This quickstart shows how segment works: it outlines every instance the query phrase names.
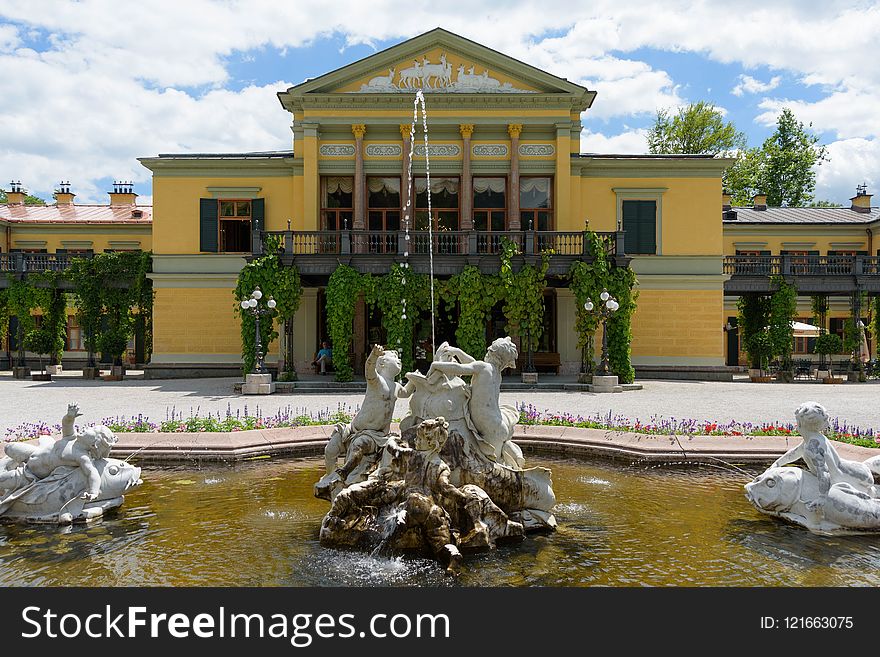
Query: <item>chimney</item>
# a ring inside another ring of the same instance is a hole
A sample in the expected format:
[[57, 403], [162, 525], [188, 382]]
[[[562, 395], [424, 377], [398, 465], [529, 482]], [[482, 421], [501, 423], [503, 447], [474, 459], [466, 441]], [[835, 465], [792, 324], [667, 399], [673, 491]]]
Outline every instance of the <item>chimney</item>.
[[731, 210], [731, 202], [732, 196], [728, 189], [722, 190], [722, 210], [725, 212]]
[[73, 206], [75, 194], [71, 193], [69, 180], [68, 182], [61, 181], [58, 188], [53, 194], [57, 207]]
[[7, 202], [10, 205], [24, 205], [25, 199], [27, 192], [21, 185], [21, 181], [12, 181], [10, 184], [10, 191], [6, 192]]
[[763, 211], [767, 209], [767, 195], [763, 193], [757, 193], [753, 198], [753, 209], [757, 211]]
[[861, 213], [871, 213], [871, 201], [872, 195], [867, 193], [867, 186], [865, 182], [862, 185], [858, 185], [856, 189], [857, 192], [855, 196], [851, 198], [851, 210]]
[[133, 190], [133, 182], [114, 181], [113, 186], [113, 191], [109, 193], [111, 207], [118, 206], [134, 206], [137, 195]]

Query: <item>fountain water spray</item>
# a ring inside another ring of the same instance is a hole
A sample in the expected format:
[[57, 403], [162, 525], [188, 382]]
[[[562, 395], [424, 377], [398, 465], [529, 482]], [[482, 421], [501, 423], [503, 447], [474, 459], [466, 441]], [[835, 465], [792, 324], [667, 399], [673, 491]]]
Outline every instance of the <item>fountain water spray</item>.
[[[414, 142], [419, 109], [421, 105], [424, 144], [425, 148], [426, 185], [428, 212], [428, 244], [431, 321], [431, 341], [432, 355], [436, 351], [435, 328], [435, 309], [433, 267], [433, 225], [430, 168], [427, 115], [423, 92], [420, 88], [416, 93], [413, 104], [413, 120], [410, 127], [410, 151], [407, 170], [407, 200], [404, 212], [404, 219], [406, 250], [404, 254], [405, 261], [403, 267], [408, 270], [409, 266], [408, 258], [411, 238], [409, 233], [413, 191], [413, 157], [415, 149]], [[402, 319], [406, 319], [406, 300], [405, 296], [401, 299], [402, 307]], [[406, 284], [405, 277], [401, 283]]]

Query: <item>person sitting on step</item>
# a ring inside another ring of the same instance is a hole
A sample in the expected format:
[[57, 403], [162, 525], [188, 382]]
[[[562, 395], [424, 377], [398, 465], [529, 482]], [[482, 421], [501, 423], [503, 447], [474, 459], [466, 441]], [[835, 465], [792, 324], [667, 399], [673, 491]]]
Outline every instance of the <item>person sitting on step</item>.
[[312, 366], [323, 375], [327, 374], [327, 367], [332, 365], [332, 350], [330, 347], [330, 343], [325, 340], [322, 343], [322, 347], [318, 350], [312, 363]]

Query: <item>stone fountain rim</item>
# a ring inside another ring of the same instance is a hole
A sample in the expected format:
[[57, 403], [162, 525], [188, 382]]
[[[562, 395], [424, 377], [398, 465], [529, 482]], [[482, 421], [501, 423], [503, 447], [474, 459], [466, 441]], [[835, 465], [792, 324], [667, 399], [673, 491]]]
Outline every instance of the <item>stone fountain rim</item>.
[[[738, 463], [770, 463], [802, 440], [798, 434], [787, 437], [763, 436], [673, 436], [547, 425], [516, 425], [513, 439], [525, 452], [547, 456], [601, 458], [620, 461], [664, 464], [711, 461], [717, 459]], [[275, 456], [312, 457], [321, 455], [335, 425], [313, 425], [313, 426], [221, 432], [185, 432], [151, 433], [117, 432], [118, 441], [110, 456], [123, 459], [135, 454], [133, 460], [140, 463], [188, 463], [194, 461], [232, 462], [254, 460]], [[835, 442], [835, 447], [843, 458], [861, 461], [880, 452], [875, 449]], [[398, 424], [392, 424], [392, 432], [398, 431]]]

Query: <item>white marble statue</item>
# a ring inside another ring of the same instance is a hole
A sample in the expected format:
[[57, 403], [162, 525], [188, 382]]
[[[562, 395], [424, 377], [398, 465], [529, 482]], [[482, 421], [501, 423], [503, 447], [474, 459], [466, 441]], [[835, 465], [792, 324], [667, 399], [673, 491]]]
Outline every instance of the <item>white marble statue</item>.
[[81, 433], [76, 433], [74, 426], [75, 418], [80, 416], [78, 405], [69, 405], [67, 413], [62, 420], [62, 436], [57, 440], [50, 437], [41, 437], [36, 445], [28, 442], [8, 443], [5, 448], [6, 457], [0, 460], [0, 519], [63, 524], [100, 517], [106, 511], [119, 506], [124, 502], [123, 492], [140, 484], [140, 469], [108, 456], [117, 437], [105, 426], [88, 427]]
[[[367, 389], [362, 406], [349, 424], [337, 424], [325, 449], [326, 474], [315, 486], [315, 496], [330, 500], [344, 485], [363, 480], [367, 472], [375, 463], [379, 451], [384, 447], [389, 435], [392, 416], [397, 398], [410, 396], [413, 387], [401, 385], [394, 380], [401, 371], [401, 360], [395, 351], [386, 349], [376, 344], [365, 362], [365, 374]], [[345, 458], [342, 466], [336, 467], [339, 456]]]
[[[511, 440], [519, 415], [515, 408], [499, 405], [501, 371], [516, 364], [517, 349], [509, 337], [494, 341], [481, 361], [445, 343], [439, 347], [428, 373], [408, 372], [406, 387], [392, 382], [400, 370], [399, 359], [385, 371], [381, 392], [368, 386], [378, 385], [378, 380], [369, 381], [363, 409], [349, 426], [339, 426], [327, 448], [327, 474], [316, 484], [315, 495], [334, 502], [320, 529], [322, 546], [422, 551], [457, 570], [459, 558], [453, 548], [466, 550], [493, 548], [497, 540], [520, 537], [524, 531], [552, 531], [557, 526], [552, 510], [556, 501], [548, 468], [525, 468], [521, 449]], [[396, 398], [409, 397], [409, 414], [400, 422], [401, 436], [390, 435], [390, 420]], [[359, 419], [367, 407], [374, 421], [362, 426]], [[345, 465], [336, 469], [336, 459], [345, 449], [347, 456]], [[384, 352], [377, 346], [371, 354], [371, 359]], [[433, 442], [441, 425], [443, 435]], [[387, 415], [377, 411], [387, 404]], [[384, 371], [376, 364], [376, 373]]]
[[[874, 474], [880, 474], [880, 456], [870, 458], [863, 462], [841, 459], [832, 443], [823, 433], [828, 429], [828, 414], [819, 403], [808, 402], [801, 405], [795, 412], [799, 432], [803, 438], [802, 442], [779, 458], [763, 473], [745, 486], [747, 498], [759, 511], [788, 520], [819, 534], [840, 534], [880, 530], [880, 490], [874, 483]], [[807, 468], [785, 467], [801, 460]]]
[[429, 377], [433, 372], [456, 376], [471, 376], [469, 408], [469, 417], [477, 433], [476, 437], [482, 450], [490, 460], [519, 468], [523, 467], [524, 459], [520, 448], [511, 441], [515, 424], [519, 421], [519, 412], [513, 407], [500, 405], [499, 400], [503, 369], [515, 367], [518, 354], [516, 347], [510, 337], [496, 339], [488, 349], [483, 360], [477, 360], [462, 350], [444, 343], [437, 350], [438, 360], [432, 363], [428, 372]]

